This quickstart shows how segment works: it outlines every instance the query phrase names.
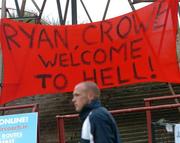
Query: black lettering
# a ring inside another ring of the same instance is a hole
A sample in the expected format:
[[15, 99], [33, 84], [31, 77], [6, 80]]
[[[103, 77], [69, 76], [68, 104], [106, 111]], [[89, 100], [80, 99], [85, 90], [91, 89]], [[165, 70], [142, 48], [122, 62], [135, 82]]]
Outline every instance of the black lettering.
[[148, 60], [148, 64], [151, 71], [152, 72], [151, 77], [153, 79], [157, 78], [156, 77], [156, 74], [152, 73], [154, 72], [154, 69], [151, 58], [150, 57], [149, 55]]
[[87, 54], [90, 54], [90, 51], [87, 50], [81, 53], [81, 60], [83, 64], [90, 65], [91, 64], [90, 60], [87, 60], [87, 56], [88, 58]]
[[58, 30], [59, 29], [54, 29], [54, 39], [56, 48], [58, 48], [59, 44], [58, 46], [58, 39], [63, 43], [64, 47], [68, 49], [68, 32], [66, 27], [63, 29], [65, 29], [63, 37], [61, 34]]
[[152, 65], [152, 62], [150, 57], [148, 57], [148, 61], [150, 69], [153, 73], [154, 69]]
[[143, 20], [139, 20], [141, 19], [135, 14], [135, 16], [133, 13], [132, 17], [135, 31], [136, 34], [139, 34], [141, 32], [139, 31], [146, 32], [148, 30], [150, 23], [152, 20], [153, 15], [154, 11], [154, 8], [151, 14], [146, 22], [146, 24], [141, 21]]
[[117, 74], [118, 82], [119, 84], [123, 84], [129, 82], [131, 80], [127, 79], [122, 79], [122, 75], [120, 67], [118, 65], [117, 70]]
[[[92, 45], [97, 43], [97, 41], [93, 41], [91, 38], [91, 40], [87, 38], [88, 32], [90, 30], [98, 28], [95, 26], [97, 25], [90, 25], [86, 27], [83, 32], [82, 36], [84, 43], [86, 43], [88, 45]], [[97, 32], [95, 31], [94, 31], [95, 33]]]
[[[120, 44], [122, 45], [118, 48], [112, 46], [110, 49], [110, 62], [112, 62], [116, 60], [117, 60], [117, 58], [115, 58], [115, 53], [120, 54], [122, 50], [123, 53], [124, 61], [127, 61], [127, 43], [122, 43], [124, 44]], [[115, 60], [113, 60], [113, 56], [115, 59]]]
[[[105, 51], [102, 49], [97, 49], [94, 54], [93, 59], [96, 64], [101, 64], [105, 63], [107, 59], [107, 55]], [[101, 60], [100, 58], [101, 56]]]
[[54, 77], [53, 84], [56, 89], [61, 90], [67, 87], [68, 81], [65, 75], [61, 74], [58, 74]]
[[136, 45], [137, 44], [143, 40], [142, 38], [138, 38], [140, 39], [136, 39], [132, 41], [131, 42], [130, 47], [131, 53], [130, 51], [131, 55], [131, 58], [134, 59], [141, 58], [142, 56], [140, 51], [142, 47], [135, 47]]
[[134, 27], [134, 29], [136, 34], [139, 34], [142, 28], [143, 33], [144, 32], [147, 30], [149, 23], [148, 21], [146, 26], [145, 27], [144, 23], [142, 23], [139, 19], [137, 22], [136, 17], [137, 16], [133, 15], [132, 16]]
[[112, 81], [111, 83], [112, 79], [112, 74], [105, 75], [109, 72], [112, 71], [112, 68], [104, 68], [106, 69], [101, 69], [100, 72], [102, 84], [106, 86], [111, 85], [113, 85]]
[[[117, 26], [117, 33], [120, 38], [126, 38], [129, 34], [132, 28], [132, 24], [131, 19], [127, 16], [123, 16], [125, 17], [121, 18]], [[121, 27], [121, 23], [123, 26], [126, 25], [128, 25], [126, 27], [128, 28], [126, 29], [123, 28], [125, 27]], [[127, 30], [125, 31], [121, 32], [123, 31], [121, 30]]]
[[148, 78], [138, 75], [138, 74], [136, 66], [136, 65], [133, 61], [133, 70], [134, 78], [138, 80], [146, 79]]
[[22, 28], [20, 25], [19, 28], [24, 35], [29, 39], [29, 48], [33, 48], [33, 39], [34, 41], [35, 28], [32, 29], [30, 33], [29, 33]]
[[[100, 25], [101, 31], [101, 42], [103, 43], [105, 38], [105, 34], [107, 38], [112, 42], [113, 40], [113, 38], [112, 38], [110, 33], [112, 29], [112, 23], [111, 23], [108, 21], [102, 21]], [[105, 26], [106, 23], [107, 26]]]
[[11, 50], [11, 44], [9, 43], [12, 43], [16, 45], [16, 47], [20, 48], [20, 44], [15, 40], [15, 38], [18, 34], [17, 30], [12, 26], [10, 24], [4, 23], [3, 26], [3, 30], [6, 38], [4, 39], [6, 39], [9, 50]]
[[71, 66], [75, 66], [73, 67], [81, 65], [80, 64], [80, 63], [76, 61], [74, 61], [78, 59], [74, 57], [76, 56], [73, 56], [73, 53], [70, 53], [70, 56]]
[[42, 42], [46, 42], [51, 46], [49, 47], [53, 48], [53, 45], [45, 29], [42, 29], [40, 33], [39, 39], [38, 42], [38, 47], [40, 48]]
[[42, 88], [46, 88], [47, 86], [47, 79], [52, 77], [52, 75], [50, 74], [39, 74], [34, 77], [37, 78], [41, 80], [41, 86]]
[[89, 72], [89, 70], [87, 71], [88, 70], [84, 71], [83, 72], [83, 80], [86, 81], [93, 81], [97, 83], [97, 76], [96, 71], [97, 70], [93, 69], [93, 75], [91, 76], [87, 76], [87, 72]]
[[159, 24], [160, 20], [158, 20], [159, 18], [160, 17], [164, 15], [165, 13], [167, 18], [168, 14], [167, 16], [168, 12], [167, 14], [168, 8], [162, 9], [163, 5], [163, 3], [166, 1], [162, 0], [159, 5], [155, 19], [153, 29], [155, 30], [159, 29], [163, 27], [165, 27], [165, 20], [162, 21], [162, 19], [161, 22], [164, 22], [160, 24], [160, 22]]
[[69, 65], [68, 66], [68, 61], [67, 54], [65, 53], [61, 53], [63, 54], [59, 54], [59, 62], [60, 66], [64, 67], [68, 67]]
[[57, 54], [55, 54], [54, 59], [52, 61], [48, 60], [47, 60], [44, 58], [39, 54], [38, 57], [45, 68], [50, 67], [48, 66], [54, 67], [57, 63]]

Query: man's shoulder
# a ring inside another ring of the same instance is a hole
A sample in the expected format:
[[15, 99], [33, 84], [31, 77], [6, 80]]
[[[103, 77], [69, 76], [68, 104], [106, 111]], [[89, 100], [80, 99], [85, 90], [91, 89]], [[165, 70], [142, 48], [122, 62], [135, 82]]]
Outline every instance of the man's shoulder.
[[110, 114], [108, 110], [104, 107], [98, 107], [100, 108], [93, 109], [91, 113], [89, 118], [91, 119], [89, 120], [107, 120], [108, 119]]

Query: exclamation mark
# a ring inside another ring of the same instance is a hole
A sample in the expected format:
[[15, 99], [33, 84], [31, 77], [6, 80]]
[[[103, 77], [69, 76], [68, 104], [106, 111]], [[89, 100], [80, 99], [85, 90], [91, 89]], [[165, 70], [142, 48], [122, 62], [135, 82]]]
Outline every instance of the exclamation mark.
[[151, 59], [152, 58], [148, 57], [148, 61], [150, 70], [152, 71], [151, 78], [154, 79], [156, 78], [156, 75], [152, 72], [154, 72], [154, 68], [153, 68]]

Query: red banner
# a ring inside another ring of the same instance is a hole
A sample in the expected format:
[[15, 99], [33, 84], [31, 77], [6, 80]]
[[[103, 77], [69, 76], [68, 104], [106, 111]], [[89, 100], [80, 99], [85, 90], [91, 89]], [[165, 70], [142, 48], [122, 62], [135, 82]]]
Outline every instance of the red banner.
[[160, 0], [137, 11], [104, 21], [94, 23], [69, 26], [49, 26], [33, 24], [26, 24], [21, 22], [17, 22], [9, 19], [2, 19], [0, 27], [1, 32], [1, 42], [3, 54], [4, 72], [1, 95], [1, 104], [5, 103], [14, 99], [26, 96], [31, 96], [37, 94], [55, 93], [72, 91], [75, 84], [81, 81], [88, 80], [93, 80], [102, 88], [107, 88], [142, 82], [167, 82], [180, 83], [180, 76], [176, 56], [176, 43], [177, 21], [177, 0]]

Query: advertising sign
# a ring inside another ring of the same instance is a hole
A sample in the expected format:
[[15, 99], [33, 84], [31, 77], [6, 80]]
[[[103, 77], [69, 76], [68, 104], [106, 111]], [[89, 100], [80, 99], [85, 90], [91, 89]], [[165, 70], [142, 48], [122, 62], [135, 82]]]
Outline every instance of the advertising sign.
[[0, 143], [37, 143], [37, 128], [38, 114], [34, 112], [34, 113], [17, 114], [11, 115], [0, 116]]
[[175, 138], [175, 143], [180, 143], [180, 124], [176, 124], [175, 127], [175, 134], [174, 132], [175, 136], [174, 134]]

